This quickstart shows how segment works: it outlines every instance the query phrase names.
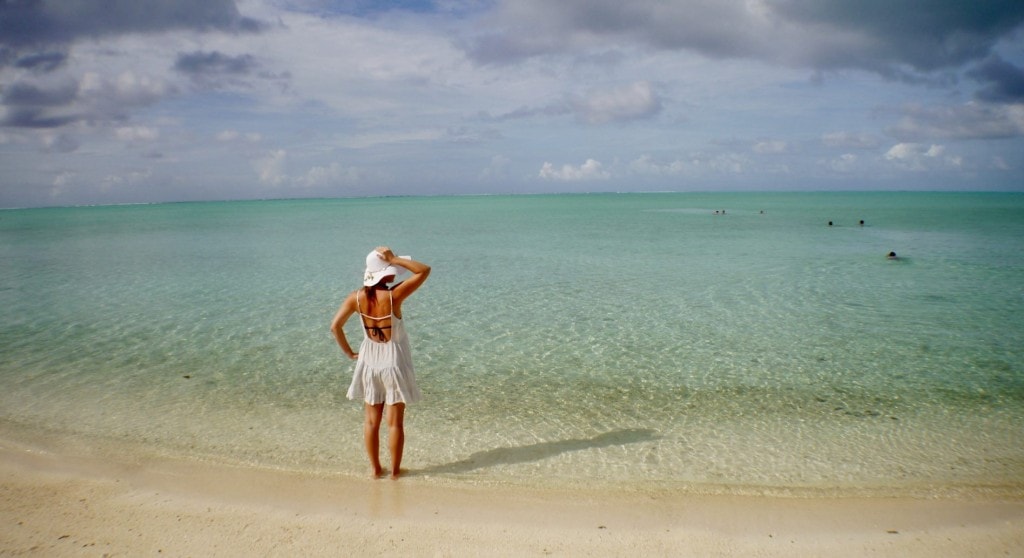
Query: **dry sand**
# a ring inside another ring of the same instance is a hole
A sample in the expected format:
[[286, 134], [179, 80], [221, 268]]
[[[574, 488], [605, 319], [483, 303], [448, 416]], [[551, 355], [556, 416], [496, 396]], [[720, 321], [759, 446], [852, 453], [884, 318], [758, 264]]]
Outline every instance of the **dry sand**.
[[698, 496], [667, 491], [641, 493], [621, 491], [545, 490], [470, 485], [413, 477], [394, 481], [315, 476], [186, 462], [151, 460], [129, 464], [63, 456], [0, 443], [0, 555], [73, 556], [311, 556], [383, 555], [434, 556], [887, 556], [934, 558], [944, 556], [1024, 556], [1024, 500], [1017, 498], [836, 498], [788, 498], [757, 496]]

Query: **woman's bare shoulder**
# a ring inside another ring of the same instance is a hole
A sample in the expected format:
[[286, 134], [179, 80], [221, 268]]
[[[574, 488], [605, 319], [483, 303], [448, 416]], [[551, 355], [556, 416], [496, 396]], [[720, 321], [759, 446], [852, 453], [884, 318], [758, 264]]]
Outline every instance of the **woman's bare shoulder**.
[[357, 298], [359, 293], [362, 289], [357, 289], [350, 292], [345, 298], [342, 303], [343, 306], [350, 305], [355, 306], [357, 302]]

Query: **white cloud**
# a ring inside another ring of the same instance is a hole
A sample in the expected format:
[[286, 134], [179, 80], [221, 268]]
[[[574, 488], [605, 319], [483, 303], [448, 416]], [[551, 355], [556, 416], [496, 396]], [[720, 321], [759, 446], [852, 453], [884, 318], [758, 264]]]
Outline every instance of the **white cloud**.
[[267, 153], [262, 157], [256, 160], [252, 164], [257, 173], [262, 184], [273, 187], [300, 188], [311, 190], [330, 191], [332, 186], [349, 185], [355, 183], [362, 178], [361, 174], [358, 169], [344, 166], [336, 162], [311, 167], [303, 173], [292, 175], [288, 173], [289, 161], [289, 156], [286, 150], [279, 149]]
[[496, 155], [491, 158], [490, 164], [481, 171], [479, 175], [479, 179], [486, 180], [500, 178], [504, 178], [508, 176], [508, 171], [511, 160], [507, 157], [503, 155]]
[[262, 135], [258, 133], [250, 133], [242, 134], [241, 132], [234, 130], [224, 130], [215, 135], [216, 140], [220, 142], [227, 143], [238, 141], [244, 141], [250, 143], [259, 143], [262, 139]]
[[578, 167], [567, 164], [563, 165], [560, 169], [556, 169], [551, 162], [545, 162], [542, 167], [539, 173], [540, 178], [547, 180], [566, 181], [604, 180], [610, 178], [610, 173], [602, 169], [602, 163], [593, 159], [586, 159], [588, 160]]
[[915, 171], [924, 171], [944, 166], [958, 168], [963, 166], [963, 157], [956, 155], [946, 155], [946, 146], [934, 144], [929, 145], [914, 143], [900, 143], [891, 147], [884, 156], [886, 160], [890, 161], [905, 169]]
[[630, 162], [630, 169], [634, 172], [641, 174], [658, 175], [678, 175], [686, 172], [687, 164], [680, 160], [676, 160], [666, 163], [657, 163], [650, 155], [644, 154]]
[[86, 95], [100, 93], [104, 87], [104, 80], [97, 71], [87, 71], [82, 76], [79, 82], [78, 89], [79, 95]]
[[49, 197], [54, 200], [58, 199], [70, 188], [74, 186], [77, 177], [76, 173], [66, 171], [57, 174], [52, 183], [49, 193]]
[[316, 166], [310, 169], [302, 176], [297, 178], [295, 182], [298, 186], [309, 188], [327, 187], [342, 184], [349, 184], [359, 180], [359, 173], [356, 169], [343, 167], [339, 164], [335, 162], [325, 166]]
[[651, 117], [661, 111], [661, 102], [650, 83], [645, 81], [640, 81], [628, 85], [596, 92], [583, 99], [576, 100], [573, 104], [578, 115], [583, 121], [593, 124], [600, 124], [616, 121], [624, 121]]
[[939, 146], [933, 145], [929, 147], [914, 143], [900, 143], [891, 147], [884, 156], [889, 160], [903, 160], [916, 159], [925, 156], [925, 154], [936, 149], [941, 149]]
[[725, 153], [713, 156], [701, 156], [693, 160], [694, 164], [699, 167], [708, 169], [716, 173], [737, 174], [741, 174], [747, 171], [750, 163], [748, 159], [740, 154], [732, 153]]
[[972, 102], [961, 105], [947, 105], [925, 106], [914, 104], [903, 107], [902, 116], [897, 123], [887, 129], [887, 133], [899, 140], [910, 142], [940, 139], [1005, 139], [1024, 135], [1024, 104], [1012, 105], [991, 105]]
[[124, 126], [116, 129], [115, 134], [118, 140], [127, 142], [146, 141], [153, 141], [159, 138], [160, 133], [158, 129], [152, 127], [140, 126]]
[[491, 118], [502, 120], [512, 120], [530, 118], [548, 118], [572, 114], [580, 122], [593, 125], [647, 119], [656, 116], [663, 108], [660, 97], [649, 82], [641, 80], [620, 86], [597, 88], [584, 95], [568, 95], [546, 104], [524, 105]]
[[329, 107], [341, 115], [370, 116], [379, 121], [388, 117], [405, 118], [405, 126], [416, 112], [406, 110], [411, 105], [434, 110], [451, 102], [465, 110], [464, 97], [459, 94], [473, 70], [464, 63], [462, 54], [453, 44], [451, 37], [431, 26], [428, 21], [420, 26], [411, 21], [392, 29], [385, 22], [350, 18], [325, 17], [286, 11], [267, 15], [279, 19], [284, 24], [260, 35], [259, 46], [264, 52], [259, 61], [270, 70], [288, 75], [287, 87], [261, 89], [259, 93], [268, 97], [270, 102], [285, 105], [311, 102]]
[[70, 134], [50, 131], [45, 131], [40, 138], [45, 152], [56, 153], [70, 153], [75, 151], [80, 147], [80, 143], [75, 137]]
[[[645, 154], [630, 162], [630, 169], [636, 173], [659, 176], [676, 176], [681, 175], [694, 176], [737, 175], [745, 173], [752, 169], [750, 158], [744, 154], [731, 152], [713, 154], [699, 153], [691, 154], [684, 158], [679, 158], [666, 162], [659, 162], [650, 156]], [[788, 172], [783, 166], [763, 169], [768, 172]]]
[[409, 129], [383, 130], [362, 133], [345, 137], [340, 143], [345, 147], [355, 149], [364, 149], [384, 145], [435, 141], [446, 137], [445, 130], [435, 129]]
[[147, 103], [154, 99], [161, 97], [167, 92], [167, 85], [161, 80], [145, 75], [139, 76], [132, 72], [128, 71], [120, 74], [114, 83], [115, 89], [121, 99], [142, 103]]
[[270, 152], [258, 160], [254, 161], [253, 166], [258, 174], [260, 182], [270, 185], [277, 186], [286, 182], [288, 178], [286, 173], [287, 153], [284, 149], [280, 149]]
[[858, 157], [855, 154], [847, 153], [828, 161], [827, 164], [828, 168], [833, 171], [839, 173], [848, 173], [853, 171], [858, 161]]
[[780, 140], [766, 140], [756, 143], [753, 147], [754, 152], [758, 154], [782, 154], [787, 152], [788, 148], [787, 142]]
[[148, 179], [152, 178], [152, 171], [147, 169], [142, 171], [137, 170], [118, 174], [112, 174], [105, 177], [100, 181], [100, 191], [105, 192], [109, 192], [126, 187], [134, 187], [144, 185]]
[[833, 132], [822, 135], [822, 143], [828, 147], [848, 149], [873, 149], [878, 147], [880, 143], [879, 139], [876, 135], [864, 132]]

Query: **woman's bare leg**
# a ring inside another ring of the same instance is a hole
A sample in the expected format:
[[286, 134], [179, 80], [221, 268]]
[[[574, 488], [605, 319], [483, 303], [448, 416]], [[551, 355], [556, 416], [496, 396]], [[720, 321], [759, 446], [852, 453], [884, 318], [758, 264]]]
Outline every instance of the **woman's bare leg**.
[[371, 463], [373, 478], [380, 478], [383, 474], [383, 470], [379, 458], [379, 431], [381, 424], [384, 407], [384, 403], [372, 405], [368, 403], [365, 406], [364, 439], [367, 453]]
[[399, 403], [397, 404], [388, 406], [387, 418], [388, 426], [388, 441], [392, 462], [392, 470], [391, 479], [397, 479], [400, 474], [400, 467], [404, 446], [404, 417], [405, 403]]

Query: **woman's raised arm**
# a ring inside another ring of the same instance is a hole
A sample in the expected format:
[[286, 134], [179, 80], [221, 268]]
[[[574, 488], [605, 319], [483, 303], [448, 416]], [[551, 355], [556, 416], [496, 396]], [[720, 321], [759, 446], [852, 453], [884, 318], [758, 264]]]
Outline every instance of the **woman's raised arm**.
[[387, 247], [378, 247], [377, 251], [384, 260], [390, 265], [394, 265], [405, 269], [412, 273], [412, 276], [398, 284], [393, 288], [392, 293], [397, 304], [417, 290], [425, 281], [429, 275], [431, 270], [429, 265], [411, 259], [398, 257]]

